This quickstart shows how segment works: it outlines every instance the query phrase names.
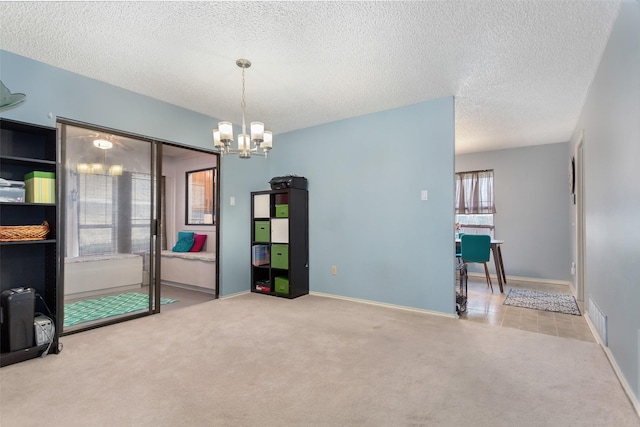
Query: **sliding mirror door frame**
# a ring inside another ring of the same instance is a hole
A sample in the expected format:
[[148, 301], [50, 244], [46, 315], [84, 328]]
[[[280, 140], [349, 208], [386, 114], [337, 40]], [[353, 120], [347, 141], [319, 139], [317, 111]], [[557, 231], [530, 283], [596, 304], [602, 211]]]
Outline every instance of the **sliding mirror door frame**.
[[[62, 194], [60, 206], [61, 211], [60, 220], [61, 251], [60, 262], [60, 299], [65, 299], [65, 259], [70, 250], [67, 246], [67, 215], [73, 214], [71, 209], [78, 209], [79, 204], [73, 207], [74, 197], [79, 197], [76, 188], [66, 181], [69, 177], [85, 173], [87, 178], [93, 174], [106, 176], [111, 175], [116, 186], [126, 187], [128, 196], [123, 198], [118, 194], [111, 196], [114, 202], [113, 215], [129, 224], [129, 228], [123, 241], [115, 243], [118, 247], [116, 255], [122, 250], [132, 252], [136, 233], [142, 241], [148, 238], [148, 247], [140, 252], [143, 259], [140, 275], [142, 289], [148, 281], [148, 305], [146, 310], [140, 309], [128, 314], [124, 314], [62, 328], [62, 335], [67, 335], [160, 312], [159, 240], [157, 233], [161, 212], [159, 207], [160, 195], [159, 182], [162, 172], [162, 142], [150, 138], [59, 117], [57, 123], [59, 133], [61, 152], [61, 188]], [[126, 159], [116, 157], [117, 152], [109, 153], [109, 149], [100, 150], [99, 143], [94, 141], [104, 135], [106, 141], [120, 139], [136, 144], [145, 142], [149, 144], [147, 165], [141, 165], [140, 173], [126, 167]], [[83, 136], [83, 144], [89, 146], [86, 150], [98, 150], [97, 161], [66, 158], [73, 155], [69, 152], [70, 127], [78, 128], [90, 135], [94, 142]], [[139, 233], [148, 221], [148, 235]], [[123, 173], [131, 182], [127, 185], [121, 183]], [[135, 191], [143, 193], [142, 204], [136, 197]], [[125, 209], [121, 209], [119, 205], [120, 199], [124, 200]], [[99, 166], [100, 155], [105, 159]], [[75, 250], [71, 252], [77, 256], [79, 251]], [[148, 197], [143, 195], [149, 191]], [[145, 200], [149, 201], [147, 206]]]

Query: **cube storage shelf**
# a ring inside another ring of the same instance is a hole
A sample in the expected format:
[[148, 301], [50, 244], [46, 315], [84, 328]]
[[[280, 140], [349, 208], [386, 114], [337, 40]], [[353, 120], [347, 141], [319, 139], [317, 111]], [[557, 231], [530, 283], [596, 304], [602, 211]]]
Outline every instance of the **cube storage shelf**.
[[[295, 298], [309, 293], [308, 254], [308, 194], [306, 190], [288, 188], [288, 189], [251, 192], [251, 226], [252, 234], [251, 238], [252, 258], [251, 291], [253, 292], [288, 298]], [[264, 255], [264, 249], [268, 250], [268, 254]], [[266, 258], [270, 263], [263, 263]]]
[[[58, 207], [55, 200], [50, 203], [0, 202], [0, 226], [28, 226], [42, 224], [45, 220], [49, 225], [49, 234], [42, 240], [28, 240], [0, 241], [0, 257], [2, 261], [0, 272], [0, 292], [16, 288], [33, 288], [40, 297], [35, 299], [35, 311], [50, 317], [55, 327], [55, 331], [49, 353], [59, 353], [59, 333], [61, 326], [62, 300], [59, 296], [58, 266], [59, 264]], [[0, 178], [11, 181], [23, 181], [25, 176], [34, 171], [48, 172], [58, 176], [57, 144], [56, 129], [4, 119], [0, 119]], [[0, 353], [0, 367], [38, 357], [47, 349], [48, 345], [35, 346], [8, 352], [5, 346]]]

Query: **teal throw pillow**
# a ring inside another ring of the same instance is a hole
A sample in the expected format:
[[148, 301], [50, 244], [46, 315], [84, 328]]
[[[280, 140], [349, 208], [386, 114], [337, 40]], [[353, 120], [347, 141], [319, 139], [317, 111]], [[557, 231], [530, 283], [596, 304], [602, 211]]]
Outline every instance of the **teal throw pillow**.
[[194, 232], [178, 232], [178, 239], [175, 245], [172, 249], [173, 252], [189, 252], [192, 247], [194, 243]]

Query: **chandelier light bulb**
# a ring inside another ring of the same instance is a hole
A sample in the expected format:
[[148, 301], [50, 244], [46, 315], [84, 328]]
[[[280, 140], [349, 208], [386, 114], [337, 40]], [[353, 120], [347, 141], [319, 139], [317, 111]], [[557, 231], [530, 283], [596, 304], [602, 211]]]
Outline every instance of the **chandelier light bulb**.
[[220, 134], [220, 139], [225, 145], [229, 145], [234, 140], [233, 137], [233, 127], [231, 122], [226, 121], [218, 123], [218, 127]]
[[219, 129], [214, 129], [213, 132], [214, 147], [219, 148], [220, 148], [224, 147], [224, 143], [221, 140], [220, 133]]
[[251, 139], [253, 143], [257, 146], [260, 146], [264, 139], [264, 123], [260, 122], [251, 122], [250, 129], [251, 127]]
[[264, 151], [269, 151], [272, 147], [272, 132], [270, 131], [265, 131], [264, 134], [264, 139], [261, 145]]

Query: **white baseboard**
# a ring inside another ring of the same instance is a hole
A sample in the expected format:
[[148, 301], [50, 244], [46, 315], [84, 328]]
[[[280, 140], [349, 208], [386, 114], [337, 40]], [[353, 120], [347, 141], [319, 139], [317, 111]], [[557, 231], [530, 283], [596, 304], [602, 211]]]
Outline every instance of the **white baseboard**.
[[566, 283], [570, 284], [569, 285], [570, 291], [573, 296], [577, 299], [578, 297], [577, 290], [575, 287], [573, 282], [570, 281]]
[[236, 297], [242, 295], [247, 294], [251, 292], [250, 290], [245, 290], [247, 291], [243, 291], [231, 294], [229, 295], [221, 296], [217, 299], [226, 299]]
[[629, 400], [640, 418], [640, 403], [638, 400], [619, 367], [613, 355], [608, 347], [604, 345], [596, 328], [592, 322], [587, 311], [585, 311], [584, 316], [593, 335], [603, 350], [619, 381]]
[[215, 289], [207, 288], [202, 287], [188, 284], [181, 283], [165, 280], [161, 280], [161, 284], [194, 291], [215, 295]]
[[[324, 297], [344, 300], [361, 303], [373, 305], [382, 307], [391, 308], [420, 313], [436, 315], [451, 318], [457, 319], [458, 315], [446, 313], [411, 307], [392, 304], [382, 303], [374, 301], [362, 299], [347, 297], [336, 295], [317, 292], [312, 291], [308, 294], [312, 295]], [[452, 306], [453, 308], [453, 301]]]
[[112, 294], [117, 293], [121, 293], [139, 290], [143, 286], [140, 284], [133, 285], [127, 285], [115, 287], [84, 292], [79, 292], [71, 294], [64, 294], [65, 303], [70, 300], [81, 299], [90, 297], [103, 296]]
[[[561, 280], [548, 279], [514, 276], [506, 275], [507, 283], [509, 283], [509, 281], [524, 282], [547, 284], [555, 285], [566, 286], [573, 288], [572, 283], [573, 282]], [[485, 279], [485, 274], [478, 272], [468, 272], [468, 276], [472, 277], [477, 278]], [[497, 283], [497, 276], [494, 274], [490, 274], [491, 279]]]

